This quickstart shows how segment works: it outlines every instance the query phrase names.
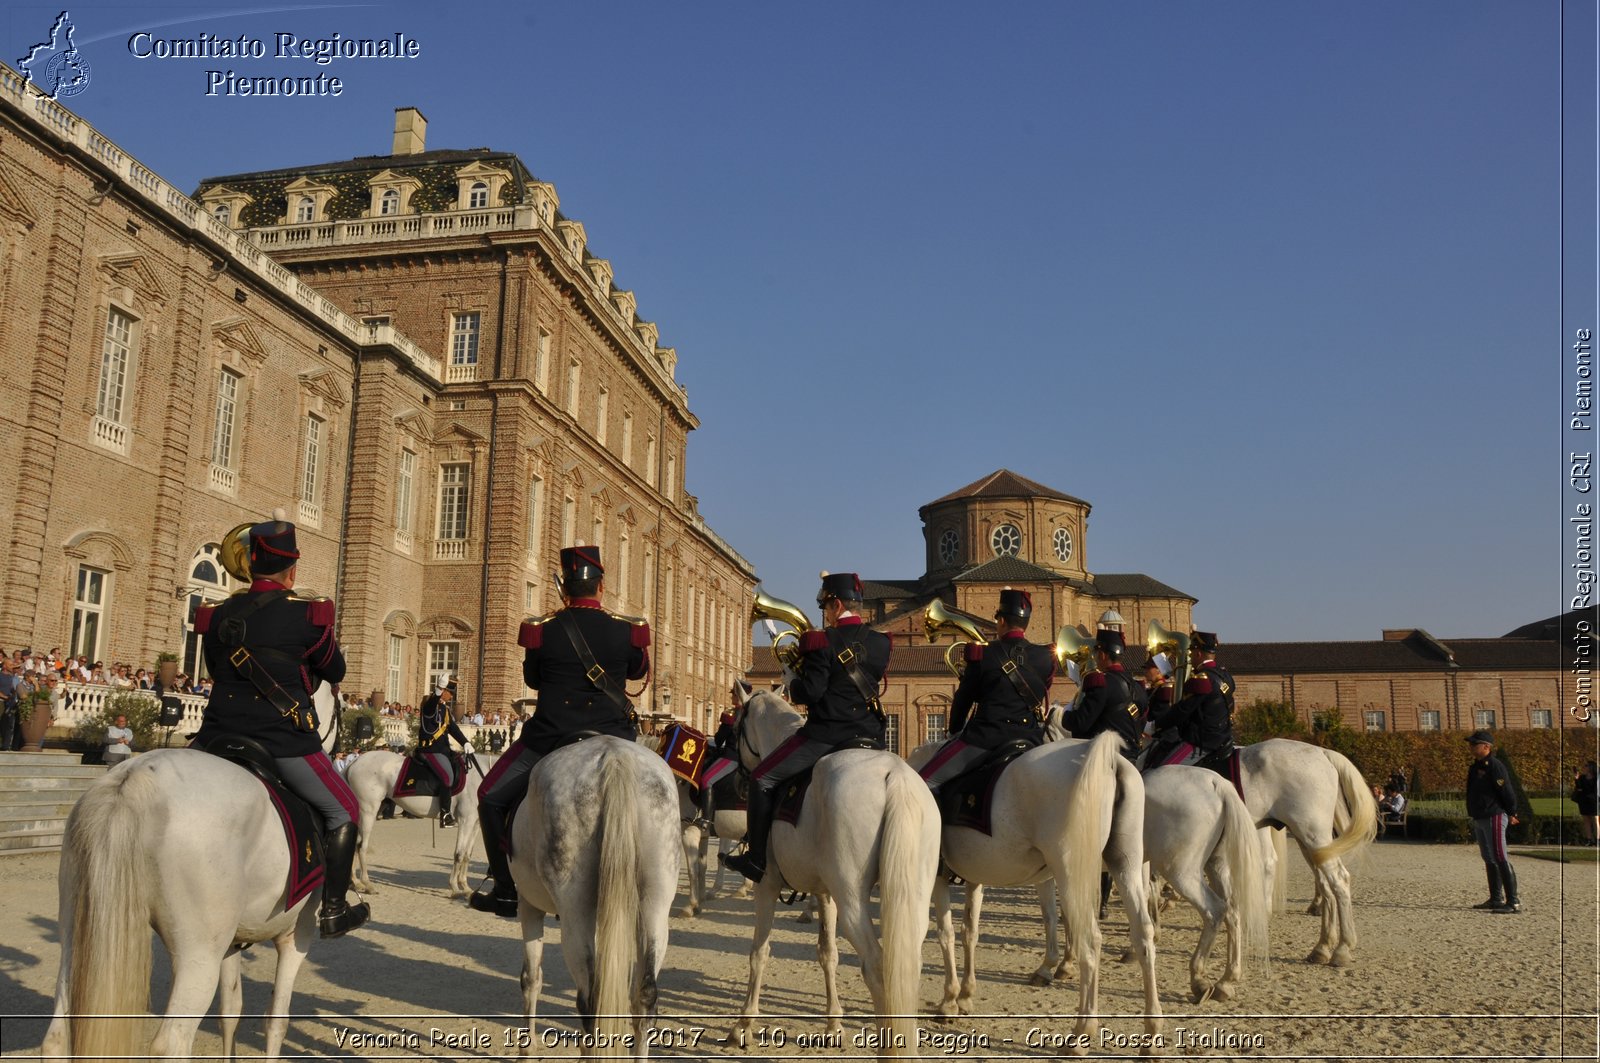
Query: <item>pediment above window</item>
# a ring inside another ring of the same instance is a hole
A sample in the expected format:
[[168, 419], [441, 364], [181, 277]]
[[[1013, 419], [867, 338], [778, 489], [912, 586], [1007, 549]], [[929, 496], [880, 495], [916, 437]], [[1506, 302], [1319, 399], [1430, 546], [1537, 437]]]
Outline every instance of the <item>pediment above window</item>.
[[252, 370], [259, 369], [268, 357], [268, 353], [255, 327], [247, 319], [236, 317], [213, 323], [212, 328], [213, 340], [224, 354], [233, 352]]
[[127, 288], [145, 300], [158, 304], [165, 303], [169, 293], [144, 255], [135, 253], [105, 256], [99, 258], [99, 268], [107, 274], [113, 284]]

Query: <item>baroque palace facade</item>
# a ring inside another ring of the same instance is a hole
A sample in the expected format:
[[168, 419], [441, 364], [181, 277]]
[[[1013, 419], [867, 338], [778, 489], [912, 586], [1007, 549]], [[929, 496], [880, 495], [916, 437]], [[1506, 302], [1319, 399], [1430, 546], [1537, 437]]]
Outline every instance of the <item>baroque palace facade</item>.
[[515, 636], [521, 619], [560, 607], [553, 574], [561, 545], [599, 543], [607, 566], [607, 608], [651, 621], [655, 674], [634, 700], [641, 710], [707, 725], [750, 660], [747, 607], [755, 580], [750, 564], [705, 524], [685, 486], [685, 438], [698, 424], [675, 377], [676, 356], [586, 245], [582, 224], [561, 215], [555, 190], [506, 152], [426, 150], [421, 113], [399, 109], [391, 154], [206, 181], [192, 199], [170, 186], [64, 107], [29, 91], [15, 72], [0, 65], [0, 364], [11, 387], [0, 446], [0, 491], [17, 502], [0, 520], [6, 583], [0, 591], [0, 646], [42, 646], [150, 667], [159, 651], [178, 651], [187, 672], [198, 674], [200, 639], [190, 624], [196, 607], [236, 590], [219, 562], [218, 541], [230, 527], [281, 511], [300, 526], [302, 588], [337, 598], [351, 691], [415, 705], [438, 673], [459, 673], [466, 701], [491, 710], [527, 700]]
[[[1092, 574], [1084, 550], [1090, 504], [1004, 469], [921, 507], [926, 571], [914, 580], [875, 580], [863, 575], [865, 617], [872, 626], [891, 635], [894, 647], [883, 695], [892, 748], [904, 755], [920, 744], [944, 738], [956, 679], [945, 663], [953, 634], [930, 644], [924, 633], [923, 612], [936, 598], [992, 638], [998, 593], [1005, 586], [1029, 591], [1034, 609], [1029, 638], [1048, 644], [1062, 625], [1072, 625], [1087, 637], [1115, 611], [1127, 640], [1126, 666], [1138, 674], [1146, 658], [1144, 643], [1150, 620], [1171, 632], [1190, 632], [1196, 599], [1143, 574]], [[1330, 709], [1354, 729], [1406, 731], [1582, 727], [1588, 714], [1563, 711], [1581, 692], [1587, 701], [1594, 643], [1574, 643], [1578, 615], [1528, 625], [1499, 638], [1437, 639], [1418, 629], [1385, 630], [1380, 640], [1347, 642], [1231, 643], [1224, 630], [1219, 661], [1235, 676], [1240, 709], [1260, 700], [1289, 703], [1309, 728], [1314, 714]], [[769, 646], [754, 650], [752, 682], [771, 682], [782, 672]], [[1066, 704], [1076, 695], [1075, 685], [1058, 673], [1050, 701]]]

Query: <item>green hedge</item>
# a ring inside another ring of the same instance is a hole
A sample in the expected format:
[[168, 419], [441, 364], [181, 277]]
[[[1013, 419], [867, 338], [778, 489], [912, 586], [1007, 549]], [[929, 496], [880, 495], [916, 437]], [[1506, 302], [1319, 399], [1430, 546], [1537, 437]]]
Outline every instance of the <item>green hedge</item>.
[[[1538, 817], [1507, 828], [1507, 839], [1510, 844], [1523, 845], [1552, 845], [1561, 843], [1574, 844], [1584, 837], [1580, 821], [1576, 818]], [[1405, 836], [1414, 840], [1447, 843], [1472, 843], [1471, 820], [1463, 816], [1421, 814], [1414, 812], [1409, 816]], [[1399, 837], [1398, 830], [1390, 836]]]

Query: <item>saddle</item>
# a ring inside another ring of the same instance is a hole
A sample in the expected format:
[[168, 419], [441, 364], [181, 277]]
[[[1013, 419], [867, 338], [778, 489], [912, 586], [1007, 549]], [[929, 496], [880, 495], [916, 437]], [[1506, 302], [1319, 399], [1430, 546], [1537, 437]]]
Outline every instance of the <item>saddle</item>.
[[191, 747], [229, 761], [243, 768], [263, 784], [280, 818], [291, 855], [286, 887], [287, 892], [285, 907], [291, 907], [312, 892], [321, 888], [324, 881], [323, 819], [319, 813], [285, 786], [278, 774], [275, 758], [260, 744], [244, 736], [226, 735], [213, 738], [203, 746], [196, 744]]
[[[803, 809], [804, 801], [816, 764], [783, 782], [781, 789], [774, 796], [774, 820], [796, 825]], [[854, 749], [879, 750], [879, 746], [871, 738], [857, 737], [835, 747], [818, 759], [818, 764], [828, 756], [840, 751]]]
[[1013, 761], [1036, 746], [1032, 741], [1020, 739], [1005, 744], [991, 751], [989, 756], [971, 768], [941, 786], [937, 798], [944, 826], [972, 828], [986, 835], [992, 835], [991, 815], [993, 792], [1003, 770]]
[[[432, 768], [423, 758], [422, 754], [410, 754], [403, 763], [391, 796], [396, 798], [437, 796], [443, 787]], [[453, 781], [449, 791], [452, 797], [461, 794], [466, 784], [466, 763], [464, 755], [452, 750], [449, 754], [453, 773]]]

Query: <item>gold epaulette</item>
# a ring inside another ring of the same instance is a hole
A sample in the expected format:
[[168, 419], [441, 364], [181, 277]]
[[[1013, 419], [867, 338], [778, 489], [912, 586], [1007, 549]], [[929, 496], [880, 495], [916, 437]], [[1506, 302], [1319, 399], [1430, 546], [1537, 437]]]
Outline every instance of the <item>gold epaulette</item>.
[[288, 595], [287, 600], [305, 602], [320, 602], [332, 600], [326, 596], [313, 596], [303, 595], [292, 592]]
[[538, 626], [549, 622], [556, 614], [553, 613], [525, 619], [522, 623], [532, 626]]
[[641, 617], [628, 616], [607, 611], [607, 615], [613, 618], [625, 621], [634, 627], [647, 626], [648, 622], [645, 618]]

